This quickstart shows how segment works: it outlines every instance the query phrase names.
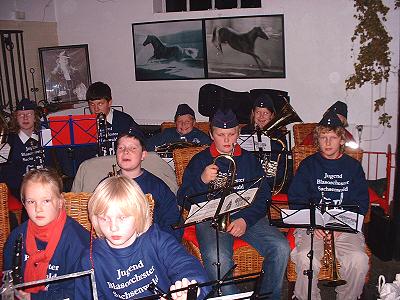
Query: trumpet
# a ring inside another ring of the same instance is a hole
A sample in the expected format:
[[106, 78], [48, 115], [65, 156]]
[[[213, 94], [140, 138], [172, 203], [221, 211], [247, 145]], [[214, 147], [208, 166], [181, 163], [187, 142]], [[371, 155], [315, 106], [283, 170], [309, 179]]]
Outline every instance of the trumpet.
[[[231, 155], [226, 154], [222, 154], [218, 156], [213, 160], [213, 164], [216, 164], [217, 161], [221, 159], [226, 159], [229, 161], [229, 165], [227, 173], [223, 174], [222, 172], [218, 171], [217, 178], [210, 182], [209, 186], [210, 190], [223, 189], [222, 194], [221, 200], [222, 202], [229, 191], [229, 188], [235, 183], [236, 171], [236, 163], [232, 156], [233, 152]], [[222, 232], [226, 232], [228, 227], [230, 223], [230, 213], [226, 213], [221, 216], [218, 219], [217, 225], [217, 229]]]
[[340, 275], [339, 275], [337, 263], [335, 250], [334, 233], [332, 230], [326, 231], [326, 235], [324, 239], [324, 256], [323, 265], [326, 267], [331, 268], [331, 273], [330, 280], [328, 280], [323, 284], [326, 286], [331, 287], [335, 287], [347, 284], [346, 280], [341, 279]]

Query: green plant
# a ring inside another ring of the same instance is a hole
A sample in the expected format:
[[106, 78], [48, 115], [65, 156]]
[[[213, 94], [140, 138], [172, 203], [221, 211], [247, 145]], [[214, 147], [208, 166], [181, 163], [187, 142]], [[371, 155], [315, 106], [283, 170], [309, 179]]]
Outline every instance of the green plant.
[[[346, 90], [362, 87], [366, 83], [370, 82], [371, 84], [378, 85], [385, 81], [386, 85], [390, 75], [391, 67], [391, 55], [389, 45], [392, 38], [388, 33], [384, 25], [389, 8], [382, 3], [382, 0], [354, 0], [354, 6], [357, 13], [353, 16], [359, 21], [351, 39], [353, 43], [358, 39], [360, 47], [356, 62], [354, 64], [354, 74], [345, 80], [346, 86]], [[378, 118], [379, 123], [384, 126], [391, 127], [390, 121], [392, 117], [384, 111], [386, 101], [386, 97], [382, 97], [374, 101], [374, 112], [383, 111]], [[395, 9], [400, 7], [400, 0], [395, 0]]]

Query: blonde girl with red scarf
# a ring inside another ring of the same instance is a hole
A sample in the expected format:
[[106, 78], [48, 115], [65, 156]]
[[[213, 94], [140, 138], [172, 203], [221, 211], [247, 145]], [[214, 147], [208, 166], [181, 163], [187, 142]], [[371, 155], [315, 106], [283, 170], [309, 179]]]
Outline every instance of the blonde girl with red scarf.
[[[4, 247], [4, 270], [13, 269], [13, 258], [15, 254], [15, 247], [16, 241], [21, 234], [23, 236], [21, 273], [24, 283], [63, 275], [78, 271], [77, 262], [83, 250], [89, 246], [90, 236], [88, 231], [66, 214], [62, 192], [62, 180], [55, 171], [47, 169], [31, 170], [24, 176], [21, 187], [21, 198], [29, 217], [27, 221], [12, 231]], [[17, 299], [62, 299], [73, 298], [74, 279], [55, 282], [44, 285], [31, 286], [17, 292]]]

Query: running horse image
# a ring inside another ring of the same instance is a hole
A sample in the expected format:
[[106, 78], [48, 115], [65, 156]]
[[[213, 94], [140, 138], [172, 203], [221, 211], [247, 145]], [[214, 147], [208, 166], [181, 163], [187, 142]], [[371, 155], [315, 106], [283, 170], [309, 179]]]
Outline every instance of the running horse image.
[[263, 72], [262, 65], [267, 66], [267, 64], [256, 54], [254, 50], [255, 46], [255, 42], [258, 37], [266, 40], [270, 39], [268, 35], [260, 26], [256, 26], [246, 33], [239, 33], [233, 29], [229, 27], [214, 27], [212, 35], [212, 42], [219, 52], [220, 51], [223, 55], [223, 52], [221, 44], [228, 44], [232, 48], [236, 50], [249, 55], [252, 56], [260, 70]]
[[178, 45], [174, 45], [168, 46], [163, 43], [157, 36], [153, 35], [148, 35], [143, 43], [143, 46], [150, 44], [153, 46], [154, 52], [153, 56], [148, 60], [157, 59], [167, 59], [180, 60], [184, 58], [190, 58], [194, 59], [197, 58], [199, 50], [195, 48], [184, 48]]

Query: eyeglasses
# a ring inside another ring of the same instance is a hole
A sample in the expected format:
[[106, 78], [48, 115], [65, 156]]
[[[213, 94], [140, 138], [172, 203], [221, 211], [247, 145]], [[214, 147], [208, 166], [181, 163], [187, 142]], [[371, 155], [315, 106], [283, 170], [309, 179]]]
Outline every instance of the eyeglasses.
[[131, 153], [135, 152], [138, 148], [138, 147], [134, 145], [129, 145], [131, 146], [118, 146], [117, 148], [117, 152], [123, 153], [126, 152]]
[[17, 119], [18, 118], [22, 119], [26, 117], [27, 118], [29, 118], [33, 116], [35, 114], [31, 112], [27, 113], [17, 113], [16, 117], [17, 115]]

